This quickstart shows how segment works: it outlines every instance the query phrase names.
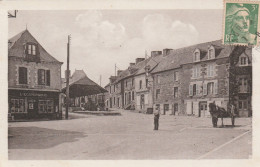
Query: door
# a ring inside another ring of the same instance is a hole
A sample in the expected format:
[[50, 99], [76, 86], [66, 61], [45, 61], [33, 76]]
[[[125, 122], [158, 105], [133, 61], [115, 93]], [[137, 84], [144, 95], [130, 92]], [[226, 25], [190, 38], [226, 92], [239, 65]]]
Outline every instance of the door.
[[37, 116], [38, 112], [38, 107], [37, 100], [33, 99], [28, 99], [28, 117], [31, 118], [35, 118]]
[[110, 98], [109, 102], [110, 100], [110, 108], [112, 108], [112, 98]]
[[142, 94], [140, 100], [140, 108], [143, 109], [144, 109], [144, 94]]
[[169, 104], [164, 104], [164, 108], [163, 112], [164, 116], [169, 110]]
[[200, 104], [199, 108], [200, 106], [199, 111], [199, 117], [203, 117], [207, 116], [207, 102], [200, 102]]

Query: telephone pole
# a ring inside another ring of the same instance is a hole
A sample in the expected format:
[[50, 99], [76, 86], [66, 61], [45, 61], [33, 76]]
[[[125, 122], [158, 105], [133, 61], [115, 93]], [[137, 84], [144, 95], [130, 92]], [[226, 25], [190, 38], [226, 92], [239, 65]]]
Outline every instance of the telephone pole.
[[65, 118], [68, 119], [68, 112], [70, 100], [69, 97], [69, 82], [70, 74], [69, 63], [70, 59], [69, 61], [70, 53], [69, 55], [70, 51], [70, 43], [71, 37], [69, 34], [68, 38], [67, 49], [67, 63], [66, 78], [66, 113]]

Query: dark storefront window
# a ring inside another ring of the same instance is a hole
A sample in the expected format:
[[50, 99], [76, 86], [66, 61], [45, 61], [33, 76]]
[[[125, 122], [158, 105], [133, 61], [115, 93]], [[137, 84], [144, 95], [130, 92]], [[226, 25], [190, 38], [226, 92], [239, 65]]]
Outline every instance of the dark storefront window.
[[27, 84], [27, 68], [23, 67], [19, 67], [19, 84]]
[[38, 109], [39, 109], [39, 113], [52, 113], [53, 111], [53, 100], [39, 100]]
[[11, 113], [18, 113], [25, 112], [25, 108], [24, 105], [25, 107], [24, 99], [11, 99], [10, 107]]

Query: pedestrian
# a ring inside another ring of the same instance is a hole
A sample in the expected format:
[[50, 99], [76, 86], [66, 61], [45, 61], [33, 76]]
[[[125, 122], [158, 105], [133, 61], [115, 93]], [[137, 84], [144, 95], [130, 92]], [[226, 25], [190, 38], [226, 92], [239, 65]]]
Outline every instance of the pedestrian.
[[160, 112], [160, 108], [161, 107], [157, 106], [155, 111], [154, 114], [154, 130], [158, 130], [159, 126], [159, 122]]

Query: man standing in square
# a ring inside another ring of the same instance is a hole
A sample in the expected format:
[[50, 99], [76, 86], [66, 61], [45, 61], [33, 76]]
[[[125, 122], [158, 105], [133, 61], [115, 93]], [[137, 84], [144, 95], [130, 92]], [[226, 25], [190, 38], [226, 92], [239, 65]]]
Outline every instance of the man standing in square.
[[155, 111], [154, 114], [154, 130], [158, 130], [159, 124], [160, 111], [160, 107], [158, 106], [157, 106]]

